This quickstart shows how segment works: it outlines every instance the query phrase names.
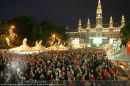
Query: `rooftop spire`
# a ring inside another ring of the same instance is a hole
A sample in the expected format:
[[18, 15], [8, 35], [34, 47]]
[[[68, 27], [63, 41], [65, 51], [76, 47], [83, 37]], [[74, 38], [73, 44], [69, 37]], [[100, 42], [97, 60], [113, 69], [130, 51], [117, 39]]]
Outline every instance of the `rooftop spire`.
[[67, 24], [66, 30], [70, 29], [69, 28]]
[[98, 4], [102, 2], [99, 0], [98, 3]]
[[121, 25], [122, 27], [125, 26], [125, 18], [123, 14], [121, 20]]
[[83, 28], [82, 27], [81, 19], [79, 19], [78, 27], [78, 31], [79, 31]]
[[99, 0], [98, 3], [96, 14], [96, 27], [98, 28], [102, 28], [102, 19], [103, 21], [102, 12], [101, 1]]
[[113, 20], [112, 16], [110, 17], [109, 28], [113, 28]]
[[100, 0], [98, 1], [97, 12], [98, 13], [102, 13], [101, 2]]
[[79, 24], [77, 25], [81, 26], [82, 24], [81, 23], [81, 19], [79, 19]]
[[90, 19], [88, 17], [87, 25], [87, 29], [90, 29]]

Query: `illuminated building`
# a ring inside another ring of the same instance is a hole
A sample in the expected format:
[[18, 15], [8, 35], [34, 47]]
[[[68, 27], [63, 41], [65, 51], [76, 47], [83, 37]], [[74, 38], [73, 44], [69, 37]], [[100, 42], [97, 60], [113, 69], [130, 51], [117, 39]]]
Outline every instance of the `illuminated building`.
[[[118, 26], [114, 24], [112, 16], [110, 17], [109, 24], [105, 25], [103, 25], [103, 21], [102, 10], [101, 1], [99, 0], [98, 3], [97, 9], [96, 12], [96, 23], [95, 27], [92, 27], [91, 24], [90, 19], [87, 20], [87, 25], [84, 26], [86, 27], [82, 27], [82, 22], [80, 18], [79, 21], [77, 31], [73, 32], [69, 32], [69, 31], [65, 33], [69, 36], [70, 39], [79, 38], [81, 43], [83, 40], [85, 44], [86, 43], [89, 44], [93, 44], [93, 42], [97, 40], [98, 42], [97, 38], [99, 38], [99, 40], [103, 41], [98, 43], [100, 44], [104, 44], [105, 42], [105, 44], [109, 42], [110, 39], [113, 39], [114, 40], [119, 38], [120, 32], [120, 30], [123, 26], [124, 28], [125, 22], [125, 18], [123, 14], [121, 20], [121, 25]], [[68, 30], [68, 27], [67, 28]]]

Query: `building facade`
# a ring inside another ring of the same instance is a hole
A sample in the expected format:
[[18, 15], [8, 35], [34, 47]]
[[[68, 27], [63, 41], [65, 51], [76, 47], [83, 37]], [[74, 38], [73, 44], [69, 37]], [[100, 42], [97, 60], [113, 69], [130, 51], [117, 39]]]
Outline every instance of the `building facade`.
[[93, 40], [97, 41], [95, 40], [96, 38], [98, 42], [98, 37], [100, 41], [101, 40], [102, 42], [98, 44], [105, 43], [109, 43], [107, 42], [111, 39], [118, 39], [120, 34], [120, 30], [123, 26], [124, 28], [125, 23], [125, 19], [124, 15], [122, 15], [121, 22], [122, 23], [118, 26], [114, 24], [112, 16], [111, 16], [108, 24], [107, 25], [103, 25], [103, 21], [102, 10], [101, 1], [99, 0], [98, 3], [97, 9], [96, 12], [96, 23], [94, 27], [91, 26], [91, 24], [90, 19], [87, 20], [87, 24], [86, 27], [82, 27], [82, 22], [80, 18], [79, 21], [77, 31], [73, 32], [66, 32], [66, 33], [69, 37], [70, 39], [79, 38], [80, 42], [83, 42], [89, 44], [91, 44], [95, 41]]

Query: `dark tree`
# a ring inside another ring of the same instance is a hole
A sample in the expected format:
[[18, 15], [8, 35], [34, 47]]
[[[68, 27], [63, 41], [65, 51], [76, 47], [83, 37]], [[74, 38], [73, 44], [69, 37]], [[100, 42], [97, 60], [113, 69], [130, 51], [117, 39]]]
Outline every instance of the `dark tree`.
[[67, 37], [65, 33], [65, 28], [62, 27], [55, 24], [50, 21], [46, 20], [42, 21], [40, 25], [42, 27], [39, 29], [42, 29], [38, 31], [40, 31], [42, 35], [41, 36], [43, 40], [43, 41], [47, 47], [48, 45], [49, 47], [48, 41], [52, 34], [57, 34], [57, 35], [61, 40], [65, 41]]
[[122, 44], [126, 46], [127, 42], [130, 41], [130, 22], [127, 24], [122, 28], [121, 29], [120, 34], [122, 42]]
[[35, 41], [43, 40], [43, 44], [46, 46], [49, 46], [48, 41], [51, 35], [53, 34], [57, 34], [57, 35], [61, 40], [65, 41], [67, 37], [65, 33], [65, 31], [66, 29], [49, 21], [47, 20], [45, 20], [40, 23], [36, 21], [33, 17], [27, 16], [23, 16], [19, 17], [16, 17], [12, 19], [9, 21], [9, 25], [12, 25], [10, 24], [14, 25], [16, 29], [14, 31], [17, 35], [18, 36], [16, 40], [17, 43], [15, 43], [19, 45], [21, 44], [23, 39], [26, 37], [29, 40], [27, 41], [29, 45], [33, 46], [35, 43]]
[[7, 44], [5, 40], [6, 35], [8, 30], [7, 29], [7, 25], [8, 27], [7, 22], [3, 21], [0, 21], [0, 48], [6, 48], [7, 46]]
[[34, 40], [35, 42], [38, 37], [39, 25], [37, 21], [32, 17], [28, 16], [20, 16], [22, 17], [18, 17], [14, 18], [11, 20], [10, 21], [11, 24], [15, 25], [16, 29], [15, 30], [16, 34], [20, 36], [20, 40], [24, 40], [22, 39], [26, 37], [28, 39], [28, 43], [31, 44], [33, 44]]

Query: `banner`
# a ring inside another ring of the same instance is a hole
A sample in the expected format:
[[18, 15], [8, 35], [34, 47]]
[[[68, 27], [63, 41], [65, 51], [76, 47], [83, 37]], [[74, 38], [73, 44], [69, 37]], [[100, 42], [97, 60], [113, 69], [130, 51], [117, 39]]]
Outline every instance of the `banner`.
[[127, 46], [127, 55], [130, 55], [130, 41], [128, 41]]

